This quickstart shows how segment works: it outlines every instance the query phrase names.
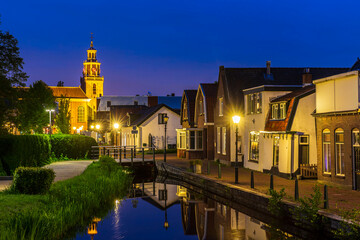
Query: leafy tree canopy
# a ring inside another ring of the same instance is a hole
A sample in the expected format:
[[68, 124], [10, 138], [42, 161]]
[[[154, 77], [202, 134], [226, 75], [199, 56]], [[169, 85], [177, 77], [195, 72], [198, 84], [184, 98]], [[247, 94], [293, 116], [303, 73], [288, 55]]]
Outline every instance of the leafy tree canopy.
[[59, 107], [57, 117], [56, 115], [55, 123], [62, 133], [67, 134], [69, 134], [71, 129], [70, 128], [70, 122], [71, 114], [69, 110], [70, 100], [66, 98], [62, 98], [59, 103]]

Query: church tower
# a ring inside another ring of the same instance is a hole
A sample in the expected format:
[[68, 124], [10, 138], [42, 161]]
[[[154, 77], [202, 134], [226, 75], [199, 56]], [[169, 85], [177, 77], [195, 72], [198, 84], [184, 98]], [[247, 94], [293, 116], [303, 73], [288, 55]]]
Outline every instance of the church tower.
[[104, 77], [100, 75], [100, 65], [101, 63], [97, 61], [97, 50], [93, 46], [93, 36], [91, 36], [91, 40], [90, 47], [87, 51], [87, 59], [83, 63], [84, 67], [83, 68], [83, 75], [80, 79], [81, 85], [82, 90], [85, 92], [86, 96], [90, 99], [88, 112], [89, 120], [94, 120], [95, 116], [95, 112], [97, 111], [97, 98], [103, 96], [103, 87]]

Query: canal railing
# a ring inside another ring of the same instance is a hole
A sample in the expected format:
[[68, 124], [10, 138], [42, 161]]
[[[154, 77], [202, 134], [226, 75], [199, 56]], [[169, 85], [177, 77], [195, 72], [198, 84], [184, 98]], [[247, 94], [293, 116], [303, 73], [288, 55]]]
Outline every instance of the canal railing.
[[155, 163], [155, 156], [158, 149], [154, 147], [137, 147], [133, 145], [126, 146], [92, 146], [90, 155], [91, 159], [98, 159], [102, 156], [109, 156], [113, 158], [121, 164], [129, 164], [134, 165], [134, 163], [141, 163], [143, 164], [151, 162], [151, 163]]

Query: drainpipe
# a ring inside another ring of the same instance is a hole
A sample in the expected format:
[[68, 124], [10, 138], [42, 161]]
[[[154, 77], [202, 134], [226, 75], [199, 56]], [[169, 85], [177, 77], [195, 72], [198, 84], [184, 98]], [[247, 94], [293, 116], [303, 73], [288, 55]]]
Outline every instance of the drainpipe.
[[293, 175], [294, 161], [294, 134], [291, 134], [291, 159], [290, 174], [290, 179], [293, 179]]

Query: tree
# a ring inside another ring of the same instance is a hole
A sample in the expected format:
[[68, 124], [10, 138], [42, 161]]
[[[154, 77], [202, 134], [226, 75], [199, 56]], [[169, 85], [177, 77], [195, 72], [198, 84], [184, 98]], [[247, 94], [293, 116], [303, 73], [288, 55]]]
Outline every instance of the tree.
[[0, 134], [6, 132], [4, 128], [6, 122], [11, 122], [13, 117], [15, 116], [14, 112], [18, 98], [16, 93], [17, 89], [12, 87], [25, 86], [25, 82], [27, 81], [28, 77], [24, 71], [23, 73], [23, 60], [20, 56], [20, 53], [18, 45], [18, 40], [8, 32], [0, 31]]
[[27, 133], [31, 133], [31, 129], [36, 133], [43, 133], [43, 128], [49, 124], [49, 113], [45, 111], [48, 109], [56, 109], [55, 99], [52, 91], [43, 81], [39, 80], [30, 85], [30, 88], [19, 91], [21, 101], [17, 104], [17, 116], [16, 120], [17, 126], [22, 132]]
[[64, 82], [62, 81], [58, 81], [57, 86], [58, 87], [63, 87], [64, 86]]
[[59, 103], [58, 113], [55, 120], [55, 123], [62, 133], [67, 134], [69, 134], [71, 130], [70, 120], [71, 114], [69, 110], [70, 100], [61, 96], [62, 97]]

